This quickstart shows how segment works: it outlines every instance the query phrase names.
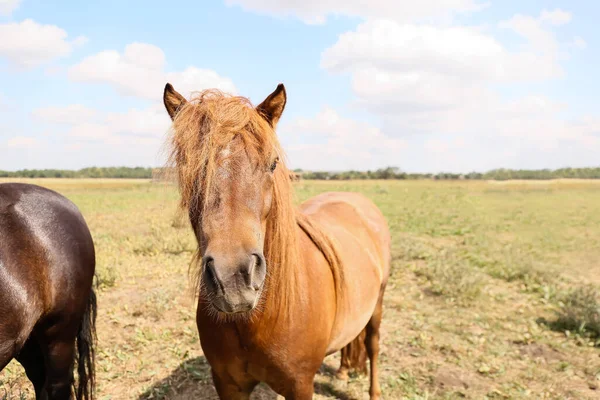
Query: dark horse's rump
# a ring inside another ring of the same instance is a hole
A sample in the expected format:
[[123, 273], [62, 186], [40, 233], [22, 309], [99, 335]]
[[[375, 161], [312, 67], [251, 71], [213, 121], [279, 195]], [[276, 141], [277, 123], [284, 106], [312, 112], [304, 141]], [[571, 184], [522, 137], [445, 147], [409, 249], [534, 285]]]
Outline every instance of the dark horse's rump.
[[[93, 397], [94, 375], [94, 348], [96, 300], [92, 287], [92, 282], [95, 270], [95, 252], [92, 238], [84, 219], [74, 204], [56, 192], [34, 185], [15, 183], [0, 184], [0, 371], [15, 357], [25, 368], [27, 375], [34, 385], [37, 398], [60, 399], [70, 399], [73, 385], [76, 399], [89, 399]], [[76, 359], [79, 382], [74, 383], [73, 370]]]

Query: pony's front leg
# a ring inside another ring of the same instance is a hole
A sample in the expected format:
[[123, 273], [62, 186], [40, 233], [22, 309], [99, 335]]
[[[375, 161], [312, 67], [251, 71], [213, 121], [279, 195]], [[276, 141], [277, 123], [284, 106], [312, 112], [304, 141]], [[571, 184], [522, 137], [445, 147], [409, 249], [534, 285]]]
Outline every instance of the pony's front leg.
[[231, 376], [220, 376], [213, 370], [211, 371], [215, 387], [220, 399], [225, 400], [249, 400], [252, 392], [258, 382], [249, 382], [240, 385], [234, 381]]
[[313, 398], [314, 390], [314, 376], [309, 379], [300, 379], [295, 381], [292, 386], [288, 393], [285, 394], [285, 400], [310, 400]]

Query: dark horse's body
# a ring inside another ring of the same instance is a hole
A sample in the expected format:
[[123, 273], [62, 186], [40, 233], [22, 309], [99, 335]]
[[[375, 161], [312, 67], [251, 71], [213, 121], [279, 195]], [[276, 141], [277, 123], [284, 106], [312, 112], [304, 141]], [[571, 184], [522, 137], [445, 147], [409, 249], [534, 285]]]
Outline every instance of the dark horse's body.
[[[94, 377], [94, 353], [93, 348], [96, 301], [92, 285], [95, 268], [95, 252], [92, 238], [84, 219], [75, 205], [64, 197], [53, 191], [34, 185], [15, 183], [0, 184], [0, 371], [15, 357], [24, 367], [28, 377], [34, 385], [37, 399], [72, 399], [73, 385], [76, 399], [89, 399], [93, 397]], [[75, 385], [73, 371], [76, 358], [79, 381]]]

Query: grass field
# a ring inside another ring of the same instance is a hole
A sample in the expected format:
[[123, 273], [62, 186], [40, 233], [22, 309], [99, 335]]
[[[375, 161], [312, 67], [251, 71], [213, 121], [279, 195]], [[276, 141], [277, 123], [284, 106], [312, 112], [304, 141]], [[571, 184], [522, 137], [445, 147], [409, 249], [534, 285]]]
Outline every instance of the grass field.
[[[596, 292], [600, 284], [600, 184], [586, 181], [489, 183], [411, 181], [307, 182], [296, 183], [298, 201], [327, 190], [362, 191], [383, 209], [393, 233], [393, 271], [386, 294], [382, 330], [381, 383], [385, 399], [585, 399], [600, 398], [599, 300]], [[33, 182], [61, 191], [81, 208], [93, 233], [97, 249], [99, 298], [97, 374], [99, 399], [160, 399], [217, 398], [209, 374], [209, 367], [202, 356], [194, 320], [195, 310], [186, 268], [196, 245], [186, 224], [175, 212], [177, 193], [170, 187], [142, 181], [81, 180], [41, 180]], [[347, 384], [332, 378], [339, 361], [338, 355], [327, 358], [316, 380], [316, 398], [368, 399], [368, 377], [353, 375]], [[20, 366], [13, 361], [0, 375], [0, 398], [30, 398], [32, 392]], [[254, 398], [275, 398], [268, 388], [260, 387]]]

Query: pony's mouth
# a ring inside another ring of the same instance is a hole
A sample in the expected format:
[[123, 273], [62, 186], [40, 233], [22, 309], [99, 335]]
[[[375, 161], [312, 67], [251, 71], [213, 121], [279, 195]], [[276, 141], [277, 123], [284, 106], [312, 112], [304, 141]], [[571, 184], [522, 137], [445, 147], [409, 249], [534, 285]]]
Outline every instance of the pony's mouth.
[[251, 294], [245, 293], [232, 296], [226, 296], [220, 295], [211, 298], [209, 302], [211, 307], [219, 314], [236, 315], [248, 314], [255, 310], [260, 300], [262, 290], [260, 288], [258, 291], [254, 291]]
[[250, 311], [254, 308], [255, 304], [251, 303], [231, 304], [227, 302], [221, 297], [213, 300], [212, 305], [220, 312], [228, 314], [240, 314], [245, 313]]

